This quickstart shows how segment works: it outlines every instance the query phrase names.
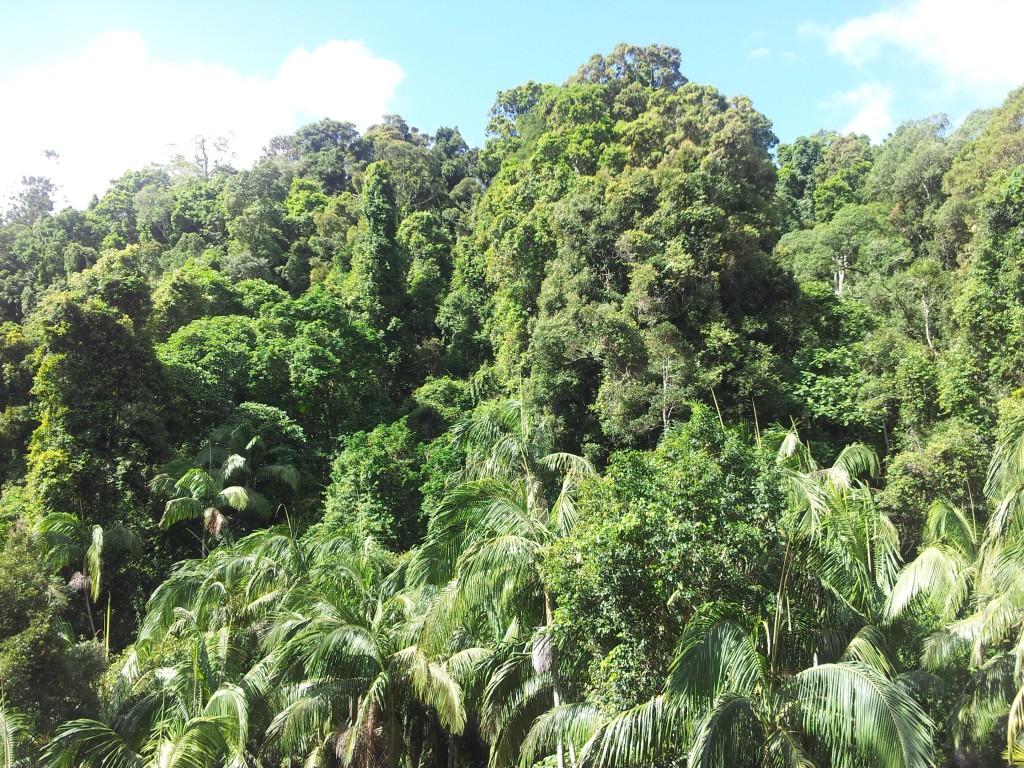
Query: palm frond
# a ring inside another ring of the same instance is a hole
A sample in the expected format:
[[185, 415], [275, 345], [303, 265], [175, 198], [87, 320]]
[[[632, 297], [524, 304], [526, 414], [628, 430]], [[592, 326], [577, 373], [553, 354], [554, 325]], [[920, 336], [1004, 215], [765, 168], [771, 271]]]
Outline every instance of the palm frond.
[[956, 616], [964, 605], [968, 596], [973, 563], [965, 558], [963, 552], [943, 544], [932, 544], [920, 552], [917, 557], [901, 570], [886, 601], [884, 615], [889, 622], [899, 617], [919, 598], [926, 602], [937, 614], [948, 621]]
[[221, 505], [228, 506], [236, 510], [242, 511], [246, 511], [250, 505], [250, 498], [254, 493], [250, 490], [241, 486], [229, 486], [220, 490], [215, 497], [217, 502]]
[[237, 454], [229, 454], [220, 465], [218, 472], [223, 481], [227, 482], [239, 474], [244, 474], [248, 472], [248, 464], [247, 460], [244, 456]]
[[897, 661], [885, 634], [878, 627], [871, 625], [864, 625], [850, 642], [840, 660], [844, 662], [858, 662], [877, 670], [887, 678], [895, 677]]
[[857, 479], [864, 476], [871, 478], [877, 477], [880, 471], [880, 467], [877, 454], [872, 448], [860, 443], [855, 443], [847, 446], [842, 450], [833, 463], [832, 467], [824, 471], [830, 482], [838, 488], [850, 488]]
[[190, 719], [184, 725], [173, 728], [159, 748], [161, 768], [208, 768], [219, 763], [231, 753], [231, 748], [226, 739], [223, 730], [225, 724], [221, 718], [204, 716]]
[[143, 758], [109, 725], [96, 720], [80, 719], [63, 724], [43, 752], [42, 765], [47, 768], [143, 768]]
[[575, 750], [580, 751], [607, 721], [608, 717], [599, 707], [588, 703], [562, 704], [549, 710], [534, 721], [520, 748], [519, 764], [524, 768], [534, 765], [546, 757], [554, 754], [561, 745], [571, 744]]
[[300, 483], [300, 476], [298, 471], [294, 466], [285, 464], [272, 464], [259, 467], [254, 475], [257, 480], [272, 480], [286, 484], [292, 491], [297, 491]]
[[800, 740], [800, 734], [780, 723], [776, 723], [775, 727], [768, 735], [765, 741], [763, 749], [764, 764], [773, 768], [816, 768], [814, 761], [810, 758]]
[[346, 766], [351, 766], [356, 753], [360, 747], [371, 740], [371, 733], [378, 725], [376, 721], [380, 720], [386, 694], [390, 681], [386, 674], [382, 674], [371, 682], [360, 702], [355, 720], [351, 725], [349, 738], [343, 752], [343, 760]]
[[925, 540], [931, 543], [943, 541], [966, 555], [977, 552], [979, 541], [977, 527], [973, 519], [969, 519], [963, 509], [944, 499], [940, 499], [933, 502], [929, 507], [925, 530]]
[[483, 665], [488, 661], [493, 658], [494, 652], [491, 648], [474, 646], [456, 652], [450, 655], [446, 662], [448, 672], [451, 676], [461, 687], [465, 688]]
[[691, 744], [688, 756], [688, 765], [694, 768], [711, 768], [715, 766], [756, 764], [764, 751], [764, 729], [759, 720], [759, 704], [744, 691], [726, 690], [716, 697], [694, 724]]
[[751, 636], [735, 623], [726, 621], [716, 624], [710, 631], [704, 632], [702, 627], [686, 628], [679, 649], [671, 665], [665, 692], [682, 703], [689, 711], [700, 711], [726, 690], [747, 691], [759, 686], [766, 688], [764, 660], [755, 647]]
[[313, 744], [322, 744], [342, 716], [340, 705], [356, 699], [360, 692], [356, 686], [311, 678], [298, 684], [281, 689], [277, 708], [266, 734], [268, 742], [279, 745], [288, 753], [294, 754], [310, 750]]
[[538, 459], [538, 464], [548, 470], [566, 475], [585, 476], [596, 474], [596, 470], [590, 461], [575, 454], [564, 452], [552, 452]]
[[249, 704], [247, 695], [242, 688], [230, 683], [224, 683], [210, 697], [203, 710], [203, 716], [214, 719], [219, 723], [226, 742], [237, 759], [241, 760], [249, 737]]
[[794, 703], [801, 727], [825, 746], [830, 753], [832, 766], [854, 768], [863, 759], [880, 768], [930, 768], [933, 764], [933, 724], [919, 705], [900, 686], [896, 685], [875, 668], [859, 662], [844, 662], [813, 667], [800, 672], [786, 683], [782, 693]]
[[1007, 751], [1008, 759], [1012, 762], [1020, 762], [1024, 755], [1022, 748], [1024, 744], [1024, 687], [1019, 688], [1010, 705], [1007, 720]]
[[23, 745], [27, 742], [30, 732], [31, 723], [28, 717], [7, 707], [4, 700], [0, 697], [0, 768], [19, 768], [24, 764], [22, 757]]
[[205, 470], [199, 467], [193, 467], [182, 474], [175, 483], [174, 492], [196, 499], [203, 499], [211, 497], [216, 493], [218, 486], [217, 480]]
[[613, 718], [597, 730], [585, 746], [579, 757], [580, 768], [628, 768], [656, 764], [669, 752], [681, 752], [686, 749], [691, 731], [687, 712], [681, 700], [663, 694]]
[[447, 495], [431, 521], [425, 541], [409, 565], [409, 578], [414, 583], [445, 584], [454, 576], [457, 564], [467, 547], [474, 541], [507, 534], [547, 536], [542, 523], [529, 515], [522, 491], [509, 483], [493, 478], [486, 478], [461, 484]]
[[992, 501], [998, 503], [1011, 495], [1018, 494], [1021, 480], [1024, 476], [1024, 416], [1017, 415], [1008, 419], [1001, 427], [995, 450], [990, 464], [985, 487], [985, 494]]
[[771, 445], [778, 441], [778, 446], [776, 450], [776, 464], [793, 470], [798, 473], [805, 474], [815, 471], [819, 468], [811, 456], [809, 448], [802, 441], [795, 426], [787, 431], [770, 430], [765, 432], [765, 438]]
[[550, 674], [536, 675], [531, 673], [515, 681], [519, 684], [510, 690], [511, 696], [498, 702], [489, 694], [485, 703], [487, 720], [486, 727], [491, 736], [491, 751], [488, 762], [489, 768], [508, 768], [516, 764], [520, 748], [535, 721], [551, 709], [553, 701]]
[[201, 467], [212, 468], [221, 466], [230, 454], [230, 453], [222, 444], [228, 440], [229, 434], [219, 431], [214, 433], [211, 440], [206, 441], [195, 456], [195, 464]]
[[83, 520], [73, 514], [58, 512], [50, 512], [42, 517], [34, 524], [33, 529], [35, 533], [58, 536], [73, 540], [85, 538], [87, 528]]
[[413, 690], [418, 700], [436, 713], [443, 727], [453, 734], [461, 734], [465, 725], [466, 715], [462, 701], [462, 690], [458, 683], [439, 662], [430, 660], [418, 646], [411, 646], [396, 653], [393, 658], [398, 661], [411, 681]]
[[202, 502], [190, 497], [177, 497], [166, 502], [163, 515], [159, 523], [161, 528], [166, 529], [179, 522], [196, 519], [202, 516], [204, 508]]

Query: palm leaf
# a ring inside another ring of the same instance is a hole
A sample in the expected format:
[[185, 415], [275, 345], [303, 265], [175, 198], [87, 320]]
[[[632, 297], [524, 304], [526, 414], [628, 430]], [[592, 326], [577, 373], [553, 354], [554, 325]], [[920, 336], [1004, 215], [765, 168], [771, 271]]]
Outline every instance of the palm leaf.
[[1009, 496], [1019, 494], [1021, 478], [1024, 478], [1024, 416], [1016, 415], [1008, 419], [1002, 426], [989, 468], [985, 488], [986, 497], [998, 503]]
[[749, 634], [733, 622], [720, 622], [707, 632], [701, 627], [687, 627], [670, 670], [665, 693], [682, 702], [687, 711], [701, 711], [725, 690], [748, 691], [758, 687], [766, 688], [764, 660], [757, 651]]
[[546, 757], [555, 754], [560, 745], [571, 744], [574, 750], [580, 751], [609, 719], [598, 706], [587, 703], [563, 704], [549, 710], [535, 720], [520, 748], [520, 765], [524, 768], [534, 765]]
[[722, 765], [743, 765], [756, 764], [766, 745], [762, 742], [764, 734], [759, 718], [759, 704], [744, 692], [727, 690], [716, 697], [711, 705], [695, 723], [691, 745], [688, 756], [688, 765], [692, 768], [710, 768]]
[[126, 528], [119, 526], [114, 526], [105, 530], [104, 537], [106, 547], [123, 551], [136, 556], [140, 554], [142, 550], [142, 540], [137, 534]]
[[16, 711], [7, 708], [4, 701], [0, 697], [0, 768], [17, 768], [24, 764], [20, 756], [23, 744], [30, 733], [31, 722], [27, 717]]
[[179, 522], [197, 519], [203, 515], [204, 505], [199, 501], [190, 497], [180, 497], [169, 500], [165, 505], [164, 512], [159, 524], [161, 528], [166, 529]]
[[491, 648], [474, 646], [456, 652], [450, 655], [446, 662], [448, 672], [451, 676], [461, 687], [465, 688], [483, 665], [493, 658], [494, 652]]
[[598, 729], [585, 746], [580, 756], [580, 768], [625, 768], [631, 766], [646, 766], [658, 763], [668, 752], [678, 752], [685, 748], [691, 731], [685, 707], [680, 699], [663, 694], [615, 717]]
[[208, 768], [221, 762], [232, 751], [222, 729], [227, 726], [220, 717], [194, 717], [183, 725], [175, 728], [169, 733], [170, 737], [158, 746], [159, 754], [160, 768]]
[[247, 460], [244, 456], [237, 454], [229, 454], [219, 466], [218, 474], [222, 481], [226, 482], [230, 480], [237, 474], [241, 473], [245, 474], [248, 470]]
[[846, 662], [838, 664], [826, 664], [802, 671], [785, 684], [782, 695], [795, 703], [798, 720], [805, 731], [822, 742], [831, 756], [831, 764], [837, 768], [855, 767], [863, 759], [880, 768], [930, 768], [933, 764], [932, 722], [921, 708], [906, 692], [873, 667], [857, 662]]
[[888, 678], [895, 676], [897, 661], [884, 633], [878, 627], [871, 625], [864, 625], [850, 642], [842, 656], [841, 661], [858, 662], [875, 669]]
[[880, 471], [880, 467], [877, 453], [871, 448], [863, 444], [857, 443], [846, 446], [833, 463], [832, 467], [823, 472], [834, 486], [841, 488], [849, 488], [859, 478], [865, 476], [872, 478], [877, 477]]
[[249, 736], [249, 704], [247, 695], [243, 689], [230, 683], [223, 683], [208, 700], [203, 710], [203, 716], [216, 720], [220, 725], [226, 741], [237, 760], [241, 762]]
[[184, 496], [199, 500], [211, 498], [218, 490], [218, 483], [208, 472], [201, 468], [195, 467], [183, 473], [175, 483], [174, 490]]
[[584, 476], [596, 474], [596, 470], [591, 462], [584, 458], [571, 453], [561, 452], [554, 452], [541, 457], [538, 461], [539, 465], [553, 472], [557, 472], [566, 475]]
[[884, 610], [884, 616], [890, 621], [899, 617], [916, 599], [921, 598], [940, 616], [948, 620], [957, 615], [967, 600], [970, 585], [969, 578], [973, 572], [972, 564], [961, 551], [942, 544], [933, 544], [920, 552], [916, 558], [905, 566], [899, 574], [888, 597]]
[[44, 750], [42, 764], [46, 768], [143, 768], [143, 759], [116, 731], [106, 724], [95, 720], [82, 719], [68, 722], [62, 725], [53, 739]]
[[228, 506], [236, 510], [243, 511], [247, 510], [250, 505], [250, 498], [254, 493], [242, 486], [229, 486], [220, 490], [215, 499], [216, 506]]
[[466, 715], [462, 702], [462, 691], [460, 686], [441, 664], [429, 660], [419, 647], [411, 646], [401, 650], [392, 657], [404, 669], [412, 684], [412, 688], [419, 701], [436, 712], [442, 726], [451, 733], [456, 735], [461, 734], [465, 725]]
[[273, 464], [261, 466], [256, 472], [255, 476], [257, 480], [263, 480], [268, 479], [283, 483], [294, 491], [298, 490], [300, 480], [300, 476], [298, 470], [294, 466], [285, 464]]

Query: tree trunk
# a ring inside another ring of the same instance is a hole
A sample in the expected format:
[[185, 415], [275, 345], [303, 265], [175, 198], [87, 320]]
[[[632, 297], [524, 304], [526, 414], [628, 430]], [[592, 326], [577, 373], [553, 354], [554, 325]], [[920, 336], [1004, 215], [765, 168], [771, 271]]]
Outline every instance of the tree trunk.
[[[552, 641], [550, 647], [550, 671], [552, 680], [553, 702], [554, 707], [559, 707], [562, 702], [562, 694], [560, 677], [558, 671], [558, 662], [557, 649]], [[544, 593], [545, 615], [547, 627], [551, 628], [553, 621], [553, 612], [551, 596], [546, 590]], [[564, 755], [564, 749], [561, 735], [558, 735], [556, 752], [557, 760], [557, 768], [565, 768]], [[570, 743], [570, 762], [571, 768], [575, 768], [575, 756], [573, 747]]]

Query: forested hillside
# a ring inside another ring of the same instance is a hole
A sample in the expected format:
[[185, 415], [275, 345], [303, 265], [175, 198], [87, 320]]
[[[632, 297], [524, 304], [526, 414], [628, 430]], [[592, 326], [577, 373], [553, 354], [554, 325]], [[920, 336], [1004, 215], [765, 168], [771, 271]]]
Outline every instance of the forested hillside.
[[782, 145], [749, 99], [688, 81], [675, 48], [621, 46], [588, 62], [560, 86], [530, 82], [497, 95], [483, 148], [470, 148], [455, 127], [424, 134], [395, 115], [363, 131], [328, 119], [271, 139], [257, 164], [236, 170], [217, 139], [197, 137], [193, 156], [126, 172], [84, 210], [55, 210], [50, 180], [28, 177], [0, 220], [0, 766], [456, 768], [684, 766], [998, 766], [1024, 759], [1024, 87], [954, 128], [943, 114], [903, 124], [883, 144], [826, 130]]

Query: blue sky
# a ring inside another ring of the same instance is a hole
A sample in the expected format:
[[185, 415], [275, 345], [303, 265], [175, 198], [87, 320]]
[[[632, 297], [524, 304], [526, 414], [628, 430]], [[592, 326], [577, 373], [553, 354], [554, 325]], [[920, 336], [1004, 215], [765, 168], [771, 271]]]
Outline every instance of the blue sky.
[[[61, 0], [46, 3], [0, 0], [0, 98], [6, 118], [0, 122], [0, 190], [29, 173], [49, 175], [61, 185], [61, 200], [80, 206], [124, 170], [185, 152], [195, 134], [229, 135], [237, 166], [248, 165], [270, 137], [324, 116], [351, 120], [364, 128], [385, 113], [398, 113], [423, 130], [456, 124], [470, 143], [480, 144], [494, 92], [531, 80], [561, 83], [595, 52], [608, 52], [619, 42], [668, 44], [682, 50], [682, 72], [693, 81], [714, 84], [728, 95], [745, 94], [771, 119], [782, 142], [821, 128], [865, 132], [878, 142], [901, 121], [946, 111], [956, 123], [974, 108], [996, 106], [1024, 77], [1016, 39], [1024, 22], [1024, 4], [1018, 0], [915, 0], [765, 3], [744, 2], [647, 2], [632, 6], [600, 0], [584, 3], [528, 0], [512, 3], [404, 1], [377, 4], [324, 0], [286, 3], [178, 0], [170, 3]], [[43, 149], [57, 150], [60, 160], [45, 160]]]

